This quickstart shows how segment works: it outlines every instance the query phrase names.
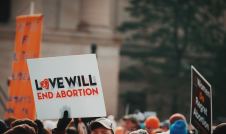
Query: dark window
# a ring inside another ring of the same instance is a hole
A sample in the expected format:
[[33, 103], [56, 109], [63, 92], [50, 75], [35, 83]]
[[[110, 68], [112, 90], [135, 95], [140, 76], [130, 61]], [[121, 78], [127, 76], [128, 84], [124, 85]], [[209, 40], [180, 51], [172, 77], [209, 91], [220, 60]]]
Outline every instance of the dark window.
[[7, 23], [9, 21], [10, 17], [10, 6], [11, 0], [0, 0], [0, 23]]

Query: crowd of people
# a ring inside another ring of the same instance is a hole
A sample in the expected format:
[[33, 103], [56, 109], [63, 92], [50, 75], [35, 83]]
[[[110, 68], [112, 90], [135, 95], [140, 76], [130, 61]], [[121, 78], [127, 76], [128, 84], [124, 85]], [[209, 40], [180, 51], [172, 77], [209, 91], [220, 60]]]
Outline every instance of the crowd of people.
[[[22, 119], [9, 118], [4, 120], [0, 120], [0, 134], [192, 134], [196, 132], [189, 126], [185, 117], [185, 116], [179, 113], [176, 113], [170, 116], [168, 120], [161, 122], [157, 116], [151, 116], [144, 118], [138, 118], [134, 114], [126, 115], [121, 119], [117, 122], [115, 121], [113, 116], [97, 118], [73, 118], [75, 119], [68, 118], [68, 114], [65, 110], [63, 118], [59, 119], [60, 120], [54, 122], [49, 120], [43, 121], [38, 120]], [[222, 123], [217, 126], [213, 129], [213, 134], [226, 134], [226, 123]]]

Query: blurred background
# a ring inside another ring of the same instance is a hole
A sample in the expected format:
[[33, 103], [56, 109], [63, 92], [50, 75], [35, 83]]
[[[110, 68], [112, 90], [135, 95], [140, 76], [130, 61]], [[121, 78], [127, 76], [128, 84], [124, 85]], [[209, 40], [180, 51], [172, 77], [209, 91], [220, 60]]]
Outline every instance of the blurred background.
[[[226, 79], [226, 36], [225, 32], [226, 24], [226, 1], [222, 0], [205, 0], [197, 1], [193, 0], [189, 1], [183, 0], [79, 0], [33, 0], [35, 3], [35, 13], [40, 13], [44, 15], [44, 20], [41, 50], [41, 57], [83, 54], [92, 53], [97, 54], [105, 100], [108, 113], [118, 117], [139, 111], [143, 112], [148, 111], [156, 112], [160, 119], [165, 119], [175, 112], [179, 112], [184, 114], [189, 118], [190, 106], [190, 94], [191, 90], [190, 81], [190, 66], [194, 65], [212, 85], [213, 91], [213, 115], [214, 121], [226, 121], [226, 89], [225, 85]], [[13, 56], [15, 33], [15, 16], [29, 14], [31, 0], [0, 0], [0, 118], [2, 118], [5, 110], [8, 97], [8, 80], [11, 74], [11, 63]]]

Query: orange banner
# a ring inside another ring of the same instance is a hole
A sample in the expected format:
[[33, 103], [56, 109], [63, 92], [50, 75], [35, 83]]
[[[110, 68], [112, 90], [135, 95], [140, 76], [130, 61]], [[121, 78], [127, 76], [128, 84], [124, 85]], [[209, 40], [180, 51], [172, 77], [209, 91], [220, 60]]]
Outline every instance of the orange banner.
[[40, 55], [40, 46], [42, 29], [43, 17], [42, 15], [33, 15], [31, 16], [18, 16], [16, 19], [16, 37], [15, 42], [14, 55], [12, 63], [12, 74], [9, 87], [9, 99], [7, 105], [7, 110], [5, 116], [5, 118], [9, 117], [22, 118], [26, 118], [35, 119], [35, 108], [31, 85], [29, 75], [26, 59], [31, 58], [38, 58]]

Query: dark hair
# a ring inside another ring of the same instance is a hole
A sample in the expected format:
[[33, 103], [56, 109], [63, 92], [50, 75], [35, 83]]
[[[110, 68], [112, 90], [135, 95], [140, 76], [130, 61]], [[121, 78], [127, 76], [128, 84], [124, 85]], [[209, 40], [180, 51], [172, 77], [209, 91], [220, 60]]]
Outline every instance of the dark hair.
[[0, 120], [0, 134], [3, 134], [6, 130], [7, 132], [7, 127], [6, 123], [2, 120]]
[[5, 119], [5, 122], [8, 127], [11, 127], [11, 123], [15, 121], [17, 119], [13, 117], [8, 117], [10, 118]]
[[90, 126], [90, 130], [94, 130], [98, 128], [105, 128], [103, 125], [97, 122], [95, 123]]
[[35, 128], [30, 127], [29, 125], [23, 124], [21, 125], [19, 125], [12, 128], [3, 134], [37, 134], [34, 129]]
[[70, 127], [66, 129], [66, 134], [79, 134], [77, 130], [73, 127]]
[[213, 134], [226, 134], [226, 123], [221, 123], [223, 124], [220, 124], [214, 129]]
[[17, 120], [11, 123], [11, 127], [15, 127], [16, 126], [25, 124], [33, 128], [34, 128], [35, 132], [38, 134], [38, 128], [37, 124], [33, 121], [29, 119], [19, 119], [21, 120]]

